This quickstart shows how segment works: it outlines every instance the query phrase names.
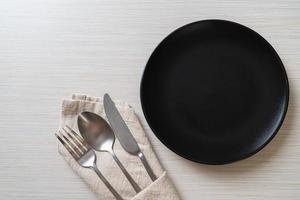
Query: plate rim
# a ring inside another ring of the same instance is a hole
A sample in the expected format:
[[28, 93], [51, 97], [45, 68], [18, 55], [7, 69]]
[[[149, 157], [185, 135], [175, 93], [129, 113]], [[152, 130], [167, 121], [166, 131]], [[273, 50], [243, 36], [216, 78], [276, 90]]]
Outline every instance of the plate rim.
[[[270, 43], [261, 35], [259, 33], [248, 27], [239, 23], [227, 20], [219, 19], [205, 19], [203, 20], [195, 21], [184, 25], [174, 30], [162, 39], [156, 46], [149, 57], [143, 70], [140, 82], [140, 99], [142, 110], [149, 127], [160, 142], [166, 146], [170, 150], [183, 158], [197, 163], [211, 165], [222, 165], [231, 163], [243, 160], [252, 156], [262, 150], [277, 134], [281, 127], [287, 114], [289, 105], [290, 93], [290, 89], [289, 82], [286, 70], [281, 59], [276, 51]], [[229, 159], [225, 161], [208, 161], [199, 159], [195, 159], [190, 156], [178, 151], [170, 146], [167, 142], [163, 140], [157, 130], [151, 125], [150, 118], [146, 113], [145, 109], [145, 105], [143, 101], [143, 86], [145, 81], [144, 78], [150, 60], [159, 47], [165, 42], [167, 38], [177, 32], [189, 26], [192, 26], [196, 24], [202, 23], [204, 22], [217, 22], [228, 23], [237, 25], [246, 30], [252, 32], [265, 42], [269, 47], [274, 54], [276, 58], [279, 63], [284, 75], [286, 95], [282, 97], [287, 99], [286, 100], [284, 105], [284, 109], [280, 120], [276, 128], [268, 139], [261, 145], [255, 150], [248, 153], [242, 154], [235, 159]]]

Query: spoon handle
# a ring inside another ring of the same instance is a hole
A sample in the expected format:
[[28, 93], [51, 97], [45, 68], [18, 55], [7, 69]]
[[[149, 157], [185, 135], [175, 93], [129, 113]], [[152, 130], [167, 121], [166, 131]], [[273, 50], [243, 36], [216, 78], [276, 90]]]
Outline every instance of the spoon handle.
[[117, 157], [113, 150], [111, 150], [110, 153], [115, 161], [118, 165], [123, 173], [126, 177], [134, 189], [136, 193], [140, 192], [141, 190], [141, 189], [131, 176], [120, 161]]
[[103, 182], [115, 197], [118, 200], [124, 200], [119, 194], [108, 181], [102, 174], [99, 170], [95, 164], [94, 165], [92, 168]]

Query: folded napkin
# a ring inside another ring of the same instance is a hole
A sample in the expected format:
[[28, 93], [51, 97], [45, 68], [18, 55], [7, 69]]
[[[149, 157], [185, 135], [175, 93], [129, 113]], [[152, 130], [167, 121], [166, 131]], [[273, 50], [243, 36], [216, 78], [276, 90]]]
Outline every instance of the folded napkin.
[[[132, 107], [125, 103], [115, 101], [115, 103], [122, 116], [138, 143], [140, 147], [157, 177], [159, 177], [156, 181], [152, 182], [145, 169], [138, 157], [129, 154], [122, 148], [117, 138], [114, 145], [114, 149], [116, 154], [126, 169], [143, 190], [137, 194], [136, 194], [132, 187], [115, 162], [109, 153], [96, 151], [97, 157], [97, 165], [99, 169], [112, 185], [125, 200], [154, 200], [158, 199], [163, 200], [179, 200], [180, 198], [175, 188], [163, 169], [156, 156], [140, 123]], [[70, 100], [64, 99], [62, 105], [61, 127], [68, 125], [79, 133], [77, 125], [77, 116], [83, 111], [88, 111], [96, 113], [106, 119], [106, 117], [102, 102], [102, 98], [91, 97], [79, 94], [74, 94]], [[94, 171], [81, 167], [77, 163], [59, 142], [58, 149], [59, 152], [71, 167], [91, 188], [101, 200], [111, 200], [115, 199], [114, 197], [95, 173]]]

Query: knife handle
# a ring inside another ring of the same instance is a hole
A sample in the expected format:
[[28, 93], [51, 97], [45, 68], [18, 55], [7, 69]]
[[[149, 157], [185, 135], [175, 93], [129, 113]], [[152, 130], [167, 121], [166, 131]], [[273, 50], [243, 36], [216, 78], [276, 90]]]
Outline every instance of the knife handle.
[[142, 152], [139, 152], [138, 156], [140, 159], [146, 170], [152, 181], [155, 181], [157, 178], [150, 166], [147, 160], [146, 159], [146, 158]]

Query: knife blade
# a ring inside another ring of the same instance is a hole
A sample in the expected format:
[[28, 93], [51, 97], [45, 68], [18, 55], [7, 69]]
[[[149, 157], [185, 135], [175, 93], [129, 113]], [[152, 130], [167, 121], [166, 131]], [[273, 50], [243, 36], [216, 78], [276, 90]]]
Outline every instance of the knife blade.
[[103, 103], [104, 101], [104, 109], [109, 122], [114, 132], [123, 148], [130, 154], [138, 156], [142, 162], [152, 181], [156, 180], [157, 178], [150, 166], [144, 155], [140, 149], [137, 143], [130, 130], [123, 119], [119, 112], [114, 103], [108, 94], [106, 94], [105, 93]]

